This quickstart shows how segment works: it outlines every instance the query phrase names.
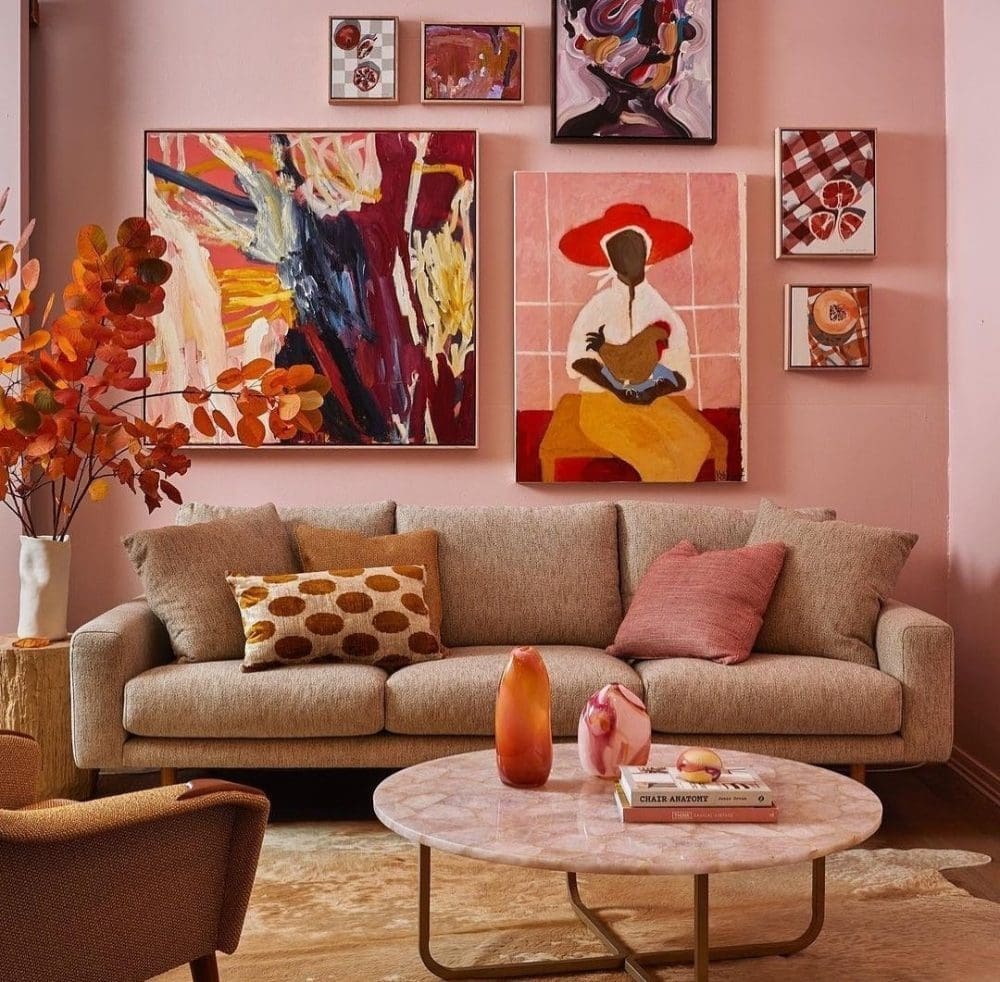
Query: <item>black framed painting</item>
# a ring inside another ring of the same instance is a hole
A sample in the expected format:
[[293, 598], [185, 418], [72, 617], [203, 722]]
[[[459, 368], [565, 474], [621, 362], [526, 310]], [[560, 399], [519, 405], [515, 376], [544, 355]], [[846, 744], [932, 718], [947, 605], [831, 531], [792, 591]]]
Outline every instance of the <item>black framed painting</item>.
[[717, 0], [553, 0], [553, 63], [552, 142], [592, 142], [714, 144], [716, 139]]

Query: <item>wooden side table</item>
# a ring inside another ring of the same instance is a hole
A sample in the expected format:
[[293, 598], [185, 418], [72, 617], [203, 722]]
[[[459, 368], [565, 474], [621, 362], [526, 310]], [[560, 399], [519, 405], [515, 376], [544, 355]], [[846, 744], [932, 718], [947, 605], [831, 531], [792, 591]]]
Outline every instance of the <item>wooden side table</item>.
[[39, 798], [60, 798], [85, 799], [92, 794], [96, 773], [78, 769], [73, 761], [70, 710], [69, 641], [54, 642], [43, 648], [14, 648], [14, 636], [0, 636], [0, 729], [16, 730], [33, 736], [40, 744], [42, 759]]

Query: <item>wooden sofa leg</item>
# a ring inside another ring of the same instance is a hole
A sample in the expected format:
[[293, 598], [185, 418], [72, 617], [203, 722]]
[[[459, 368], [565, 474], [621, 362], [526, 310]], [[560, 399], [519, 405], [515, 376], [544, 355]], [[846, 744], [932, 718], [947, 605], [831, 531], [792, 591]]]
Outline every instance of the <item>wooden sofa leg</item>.
[[209, 955], [204, 956], [190, 963], [190, 969], [193, 982], [219, 982], [219, 975], [216, 955], [214, 952]]
[[161, 768], [160, 773], [160, 785], [164, 787], [178, 783], [178, 776], [176, 768]]
[[850, 777], [856, 781], [864, 785], [866, 784], [866, 764], [861, 763], [850, 764]]

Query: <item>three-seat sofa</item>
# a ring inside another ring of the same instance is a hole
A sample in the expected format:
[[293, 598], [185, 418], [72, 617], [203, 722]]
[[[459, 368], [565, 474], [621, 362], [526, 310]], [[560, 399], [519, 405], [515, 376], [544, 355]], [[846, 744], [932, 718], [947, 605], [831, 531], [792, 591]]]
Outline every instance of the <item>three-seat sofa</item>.
[[[630, 664], [605, 653], [642, 574], [655, 557], [686, 537], [700, 549], [734, 548], [744, 544], [754, 523], [754, 511], [627, 501], [538, 508], [397, 506], [391, 502], [323, 508], [278, 509], [287, 524], [301, 521], [378, 535], [427, 528], [438, 529], [443, 609], [442, 636], [450, 657], [403, 668], [390, 675], [373, 666], [328, 663], [242, 674], [239, 661], [176, 663], [166, 631], [142, 598], [121, 605], [89, 622], [73, 635], [71, 654], [73, 738], [76, 763], [87, 768], [401, 767], [436, 756], [491, 746], [495, 690], [512, 645], [536, 644], [543, 653], [552, 682], [554, 736], [574, 739], [580, 710], [590, 693], [610, 682], [622, 683], [645, 698], [657, 741], [749, 750], [819, 763], [863, 764], [946, 760], [952, 747], [953, 638], [949, 625], [926, 613], [892, 600], [884, 605], [874, 638], [878, 665], [869, 666], [828, 658], [761, 652], [733, 667], [687, 657]], [[187, 523], [215, 518], [227, 510], [186, 504], [177, 520]], [[832, 513], [815, 510], [809, 517], [830, 518]]]

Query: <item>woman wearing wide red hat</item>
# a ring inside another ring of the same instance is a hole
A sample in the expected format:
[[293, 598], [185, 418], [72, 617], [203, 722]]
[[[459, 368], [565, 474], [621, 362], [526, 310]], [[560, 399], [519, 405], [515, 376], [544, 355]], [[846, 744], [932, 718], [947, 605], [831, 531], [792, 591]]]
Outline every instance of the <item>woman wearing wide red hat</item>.
[[724, 469], [726, 440], [685, 398], [664, 398], [684, 392], [694, 380], [687, 328], [682, 318], [646, 279], [647, 267], [687, 251], [694, 238], [684, 225], [652, 216], [642, 204], [619, 204], [611, 207], [600, 217], [567, 231], [559, 241], [559, 250], [572, 262], [604, 270], [595, 293], [580, 311], [572, 327], [567, 352], [567, 372], [577, 381], [581, 392], [579, 426], [590, 441], [633, 466], [643, 481], [678, 482], [694, 481], [709, 455]]

